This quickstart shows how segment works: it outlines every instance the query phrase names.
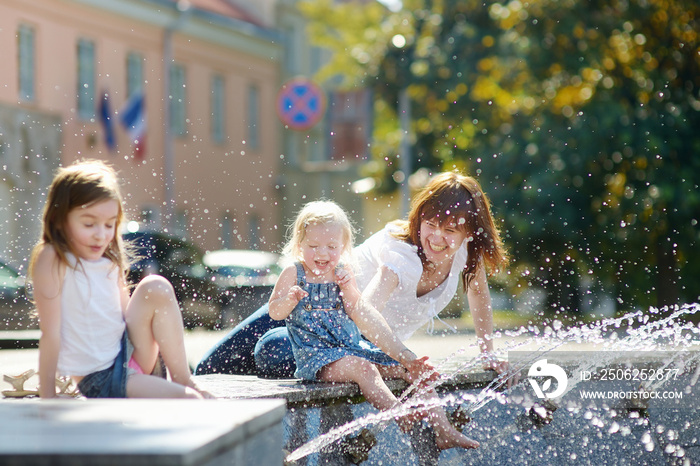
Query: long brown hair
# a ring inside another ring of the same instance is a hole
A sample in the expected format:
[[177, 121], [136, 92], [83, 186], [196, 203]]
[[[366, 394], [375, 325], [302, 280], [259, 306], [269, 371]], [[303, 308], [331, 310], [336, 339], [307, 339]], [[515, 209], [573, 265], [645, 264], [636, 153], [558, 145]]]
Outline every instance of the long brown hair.
[[448, 222], [454, 222], [459, 230], [463, 231], [470, 240], [467, 245], [468, 257], [462, 272], [462, 282], [465, 292], [482, 262], [487, 266], [487, 270], [493, 273], [507, 262], [507, 256], [498, 230], [491, 215], [490, 202], [475, 178], [455, 172], [444, 172], [435, 176], [413, 199], [407, 220], [393, 222], [403, 229], [394, 236], [417, 247], [419, 256], [425, 269], [428, 262], [420, 242], [420, 225], [423, 220], [434, 220], [441, 224]]
[[41, 238], [32, 253], [29, 266], [29, 275], [32, 276], [37, 254], [46, 245], [52, 245], [61, 263], [68, 265], [66, 254], [70, 252], [77, 256], [71, 247], [66, 234], [67, 216], [73, 209], [83, 206], [88, 206], [107, 200], [116, 200], [118, 205], [118, 213], [115, 225], [115, 235], [103, 255], [108, 258], [118, 267], [121, 274], [125, 274], [128, 264], [127, 256], [120, 232], [125, 219], [117, 175], [113, 168], [99, 160], [85, 160], [73, 164], [67, 167], [59, 168], [49, 189], [43, 213]]

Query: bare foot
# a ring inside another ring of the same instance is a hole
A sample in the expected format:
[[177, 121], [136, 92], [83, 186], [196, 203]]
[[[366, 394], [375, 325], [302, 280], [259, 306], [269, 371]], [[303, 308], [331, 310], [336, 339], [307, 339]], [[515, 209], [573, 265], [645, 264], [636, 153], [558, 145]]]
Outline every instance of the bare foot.
[[474, 449], [479, 447], [479, 443], [454, 430], [448, 434], [440, 435], [436, 435], [436, 445], [442, 450], [459, 447], [467, 449]]
[[190, 379], [190, 383], [187, 385], [201, 395], [202, 399], [216, 399], [218, 398], [206, 390], [197, 385], [194, 381], [195, 380]]
[[421, 410], [417, 410], [405, 415], [396, 418], [396, 421], [402, 431], [402, 432], [406, 433], [410, 432], [416, 422], [419, 422], [423, 419], [427, 418], [429, 414], [428, 412]]

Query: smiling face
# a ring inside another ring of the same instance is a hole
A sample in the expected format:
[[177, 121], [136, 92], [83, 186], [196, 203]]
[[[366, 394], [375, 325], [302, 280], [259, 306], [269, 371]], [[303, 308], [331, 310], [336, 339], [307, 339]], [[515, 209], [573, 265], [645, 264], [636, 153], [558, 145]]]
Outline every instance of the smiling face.
[[66, 238], [73, 253], [83, 260], [94, 261], [103, 257], [105, 251], [114, 238], [117, 219], [119, 214], [119, 203], [115, 200], [109, 199], [86, 206], [76, 207], [69, 212], [66, 221]]
[[341, 226], [333, 223], [326, 223], [324, 224], [311, 224], [306, 227], [305, 236], [300, 245], [302, 259], [306, 266], [317, 279], [330, 282], [335, 279], [334, 271], [336, 267], [339, 263], [344, 249], [343, 230]]
[[420, 242], [424, 253], [427, 260], [435, 265], [439, 265], [447, 261], [451, 261], [457, 251], [467, 236], [463, 229], [456, 223], [454, 219], [449, 219], [440, 224], [437, 219], [432, 219], [428, 220], [422, 220], [420, 226]]

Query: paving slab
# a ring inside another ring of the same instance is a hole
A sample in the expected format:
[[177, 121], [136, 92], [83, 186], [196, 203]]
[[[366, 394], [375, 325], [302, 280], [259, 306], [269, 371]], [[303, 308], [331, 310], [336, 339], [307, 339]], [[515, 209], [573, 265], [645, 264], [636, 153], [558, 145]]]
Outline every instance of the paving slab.
[[282, 422], [285, 412], [284, 402], [280, 400], [53, 400], [49, 401], [0, 401], [0, 464], [7, 465], [155, 465], [198, 465], [233, 464], [269, 465], [282, 463]]

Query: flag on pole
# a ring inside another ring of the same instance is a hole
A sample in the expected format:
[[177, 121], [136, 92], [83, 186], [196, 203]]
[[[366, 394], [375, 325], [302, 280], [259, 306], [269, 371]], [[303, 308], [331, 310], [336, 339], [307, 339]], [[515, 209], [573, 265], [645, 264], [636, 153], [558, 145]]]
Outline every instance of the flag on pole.
[[134, 158], [137, 162], [143, 160], [145, 153], [146, 123], [145, 100], [142, 92], [138, 91], [132, 94], [125, 104], [122, 110], [121, 120], [129, 135], [130, 139], [134, 145]]
[[112, 119], [113, 115], [109, 101], [109, 96], [107, 92], [103, 92], [101, 101], [99, 107], [100, 120], [103, 127], [105, 145], [109, 151], [114, 151], [116, 146], [113, 121]]

